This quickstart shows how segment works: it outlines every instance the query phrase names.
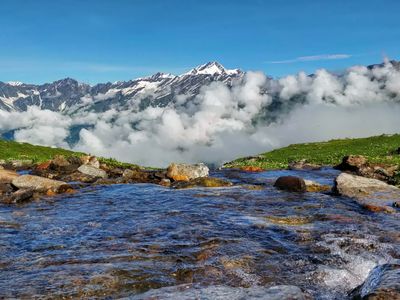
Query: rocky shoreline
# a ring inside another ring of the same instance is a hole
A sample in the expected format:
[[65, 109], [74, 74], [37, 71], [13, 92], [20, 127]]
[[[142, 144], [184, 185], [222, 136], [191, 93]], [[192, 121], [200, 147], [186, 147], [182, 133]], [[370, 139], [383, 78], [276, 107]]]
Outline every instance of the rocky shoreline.
[[[19, 203], [42, 197], [65, 193], [73, 193], [80, 188], [91, 185], [150, 183], [176, 189], [202, 187], [224, 187], [233, 186], [231, 182], [217, 178], [209, 177], [209, 168], [202, 163], [194, 165], [171, 163], [167, 169], [145, 169], [138, 167], [111, 167], [104, 163], [100, 163], [96, 156], [66, 157], [59, 155], [53, 159], [39, 164], [35, 164], [24, 161], [16, 161], [0, 164], [0, 202], [8, 204]], [[396, 212], [399, 205], [400, 189], [392, 184], [397, 184], [396, 172], [399, 166], [386, 166], [379, 164], [369, 163], [365, 157], [349, 155], [343, 158], [342, 162], [333, 168], [343, 171], [336, 179], [333, 186], [322, 185], [299, 177], [289, 176], [277, 178], [274, 186], [278, 189], [294, 192], [316, 192], [331, 193], [352, 198], [363, 207], [374, 212]], [[311, 164], [304, 160], [289, 163], [288, 170], [320, 170], [322, 166]], [[266, 170], [251, 166], [239, 169], [245, 172], [261, 172]]]
[[[96, 185], [150, 183], [173, 189], [178, 189], [202, 187], [206, 188], [235, 186], [232, 182], [224, 179], [210, 177], [208, 167], [203, 164], [190, 165], [173, 163], [166, 169], [151, 170], [132, 167], [125, 168], [108, 166], [99, 162], [95, 156], [70, 157], [58, 156], [53, 159], [39, 164], [31, 164], [16, 162], [0, 165], [0, 203], [7, 205], [13, 205], [46, 197], [50, 197], [60, 194], [74, 193], [81, 188]], [[390, 166], [374, 165], [361, 156], [345, 156], [341, 164], [334, 168], [341, 171], [332, 185], [323, 185], [313, 181], [304, 179], [298, 176], [281, 176], [274, 181], [274, 187], [284, 192], [297, 193], [326, 193], [340, 197], [345, 197], [353, 200], [368, 212], [377, 213], [399, 213], [400, 189], [392, 184], [394, 175], [397, 168]], [[400, 299], [400, 290], [397, 283], [400, 277], [398, 264], [393, 263], [375, 268], [363, 284], [350, 293], [352, 299], [371, 299], [367, 297], [382, 297], [377, 299]], [[310, 164], [303, 160], [289, 164], [288, 169], [300, 171], [304, 170], [308, 171], [319, 170], [322, 166]], [[304, 219], [278, 218], [270, 219], [271, 223], [286, 224], [301, 224]], [[249, 167], [244, 167], [238, 171], [255, 173], [265, 171], [259, 168]], [[245, 188], [253, 188], [249, 185]]]

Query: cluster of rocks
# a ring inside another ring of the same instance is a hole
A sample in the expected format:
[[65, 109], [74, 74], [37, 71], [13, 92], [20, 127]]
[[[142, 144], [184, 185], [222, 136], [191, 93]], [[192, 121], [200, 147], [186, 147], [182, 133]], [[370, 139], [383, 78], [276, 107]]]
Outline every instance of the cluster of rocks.
[[54, 195], [59, 193], [72, 192], [73, 190], [71, 186], [64, 182], [27, 174], [22, 176], [15, 171], [2, 169], [0, 171], [0, 202], [9, 204], [14, 203], [19, 203], [45, 195]]
[[90, 184], [96, 185], [103, 184], [151, 183], [178, 189], [198, 187], [223, 187], [230, 186], [233, 184], [223, 179], [209, 177], [209, 170], [207, 166], [203, 164], [197, 164], [193, 165], [172, 163], [167, 169], [159, 170], [147, 170], [136, 167], [126, 168], [114, 167], [110, 167], [105, 164], [101, 164], [95, 156], [71, 157], [57, 156], [52, 160], [35, 165], [25, 165], [24, 169], [30, 168], [30, 174], [22, 175], [18, 174], [16, 170], [20, 169], [20, 165], [16, 166], [8, 163], [0, 167], [0, 201], [4, 203], [18, 203], [39, 197], [44, 195], [51, 196], [61, 193], [72, 192], [73, 188], [77, 188]]
[[344, 172], [352, 173], [352, 174], [373, 179], [384, 181], [388, 183], [392, 183], [394, 177], [399, 170], [399, 165], [387, 165], [369, 162], [364, 156], [360, 155], [350, 155], [344, 157], [339, 165], [335, 166], [334, 168]]
[[[334, 168], [344, 171], [336, 177], [333, 187], [318, 184], [318, 183], [294, 176], [284, 176], [277, 179], [274, 185], [279, 189], [294, 192], [328, 192], [352, 198], [363, 207], [374, 212], [385, 212], [389, 213], [396, 212], [400, 205], [400, 201], [395, 199], [400, 199], [400, 190], [398, 187], [391, 185], [393, 176], [397, 175], [398, 166], [387, 166], [380, 164], [369, 163], [365, 157], [351, 155], [343, 158], [342, 162]], [[290, 163], [289, 169], [296, 170], [319, 170], [319, 166], [307, 163], [306, 160]]]

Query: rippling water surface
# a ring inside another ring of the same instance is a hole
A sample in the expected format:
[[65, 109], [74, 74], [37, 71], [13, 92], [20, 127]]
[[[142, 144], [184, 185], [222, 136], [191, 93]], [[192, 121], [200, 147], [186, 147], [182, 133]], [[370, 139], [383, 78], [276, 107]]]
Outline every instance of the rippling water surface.
[[248, 173], [231, 170], [219, 171], [212, 175], [229, 179], [238, 185], [230, 188], [174, 190], [148, 184], [102, 186], [83, 189], [73, 195], [44, 199], [18, 206], [0, 206], [0, 296], [4, 298], [135, 298], [203, 299], [245, 297], [263, 297], [266, 289], [280, 285], [295, 285], [316, 299], [344, 299], [349, 291], [361, 283], [375, 265], [398, 259], [400, 254], [400, 226], [397, 215], [377, 214], [363, 210], [350, 199], [317, 193], [298, 194], [278, 191], [272, 186], [275, 179], [283, 175], [297, 175], [331, 185], [337, 171], [326, 169], [312, 172], [274, 171], [259, 173]]

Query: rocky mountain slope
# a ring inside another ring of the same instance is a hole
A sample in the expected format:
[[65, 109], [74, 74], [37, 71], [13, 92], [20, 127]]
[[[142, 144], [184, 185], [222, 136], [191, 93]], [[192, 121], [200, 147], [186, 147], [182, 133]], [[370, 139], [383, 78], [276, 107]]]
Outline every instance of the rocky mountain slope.
[[0, 82], [0, 110], [13, 111], [26, 111], [29, 106], [35, 106], [53, 111], [71, 113], [77, 110], [89, 110], [97, 112], [102, 112], [114, 107], [122, 109], [126, 106], [136, 106], [139, 111], [151, 105], [156, 106], [165, 106], [172, 101], [176, 101], [176, 96], [184, 94], [187, 100], [198, 94], [201, 87], [215, 81], [222, 82], [230, 86], [234, 80], [240, 79], [244, 73], [238, 69], [232, 70], [225, 69], [219, 62], [210, 62], [195, 68], [184, 74], [177, 76], [170, 74], [158, 73], [148, 77], [125, 81], [102, 83], [93, 86], [68, 78], [40, 85], [27, 84], [18, 82]]

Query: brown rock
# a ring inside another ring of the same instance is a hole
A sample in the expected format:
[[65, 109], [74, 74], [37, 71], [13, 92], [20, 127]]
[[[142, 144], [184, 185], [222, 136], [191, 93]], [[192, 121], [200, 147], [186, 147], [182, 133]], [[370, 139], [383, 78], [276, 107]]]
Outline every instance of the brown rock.
[[52, 163], [51, 159], [50, 161], [48, 161], [41, 163], [36, 166], [36, 170], [41, 171], [47, 170], [50, 169]]
[[142, 183], [149, 182], [151, 179], [151, 174], [148, 172], [138, 169], [127, 169], [123, 171], [122, 177], [125, 179], [129, 181], [137, 182]]
[[4, 194], [8, 194], [13, 192], [14, 190], [12, 186], [10, 185], [12, 184], [4, 183], [0, 183], [0, 195]]
[[348, 155], [350, 156], [345, 156], [342, 160], [341, 164], [335, 166], [335, 170], [336, 169], [343, 171], [358, 172], [362, 167], [366, 165], [367, 161], [367, 160], [364, 156], [358, 155]]
[[42, 192], [47, 192], [49, 189], [56, 193], [62, 193], [66, 191], [72, 187], [64, 182], [50, 179], [32, 175], [23, 175], [16, 178], [11, 183], [16, 187], [20, 189], [31, 189], [35, 191]]
[[100, 163], [96, 157], [94, 156], [82, 156], [81, 159], [81, 163], [84, 165], [88, 165], [92, 166], [96, 168], [100, 168]]
[[3, 196], [2, 202], [7, 204], [11, 204], [20, 203], [28, 200], [33, 197], [34, 193], [35, 192], [31, 189], [20, 189], [15, 192], [4, 197]]
[[306, 185], [303, 179], [299, 177], [293, 176], [282, 176], [277, 179], [274, 185], [277, 188], [283, 190], [294, 192], [306, 192]]
[[15, 172], [16, 171], [6, 170], [0, 170], [0, 183], [10, 183], [16, 178], [20, 175]]
[[52, 164], [57, 168], [64, 168], [70, 166], [70, 164], [69, 162], [64, 156], [60, 155], [56, 155], [54, 159], [52, 160]]

